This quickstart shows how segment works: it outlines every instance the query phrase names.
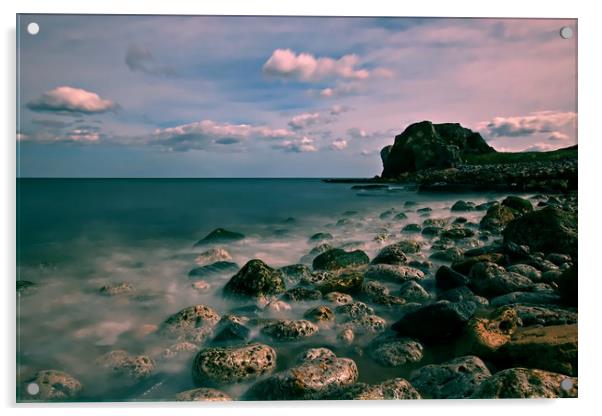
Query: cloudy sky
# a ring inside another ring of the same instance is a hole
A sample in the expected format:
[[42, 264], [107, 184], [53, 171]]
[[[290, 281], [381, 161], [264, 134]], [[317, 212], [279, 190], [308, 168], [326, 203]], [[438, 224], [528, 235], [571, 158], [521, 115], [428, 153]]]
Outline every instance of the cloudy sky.
[[[576, 144], [576, 21], [548, 20], [373, 18], [88, 16], [21, 15], [19, 24], [18, 117], [17, 129], [19, 177], [370, 177], [382, 171], [378, 152], [410, 123], [424, 120], [459, 123], [479, 132], [499, 151], [550, 150]], [[575, 36], [569, 40], [559, 37], [562, 26], [572, 26]], [[25, 31], [29, 22], [38, 22], [41, 31], [33, 37]]]

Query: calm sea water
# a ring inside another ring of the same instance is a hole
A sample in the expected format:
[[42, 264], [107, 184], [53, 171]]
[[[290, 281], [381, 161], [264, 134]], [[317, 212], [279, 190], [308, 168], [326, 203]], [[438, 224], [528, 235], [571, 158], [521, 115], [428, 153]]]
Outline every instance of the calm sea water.
[[[155, 357], [170, 343], [157, 337], [143, 337], [137, 332], [145, 325], [158, 325], [168, 316], [187, 306], [204, 303], [224, 314], [237, 306], [223, 299], [220, 291], [231, 275], [211, 277], [211, 291], [202, 294], [192, 289], [188, 271], [195, 267], [194, 258], [205, 249], [193, 248], [195, 242], [217, 227], [245, 233], [246, 240], [224, 246], [240, 266], [252, 258], [258, 258], [275, 267], [296, 263], [316, 245], [307, 238], [317, 232], [330, 232], [334, 237], [333, 246], [352, 242], [373, 257], [383, 245], [373, 238], [385, 230], [391, 234], [390, 243], [402, 238], [401, 228], [406, 224], [425, 220], [414, 210], [427, 206], [433, 209], [431, 217], [450, 217], [449, 207], [459, 198], [481, 203], [500, 195], [421, 194], [398, 187], [387, 190], [370, 191], [352, 190], [351, 185], [325, 183], [318, 179], [19, 179], [17, 183], [18, 217], [17, 249], [18, 278], [35, 282], [38, 287], [33, 293], [18, 297], [18, 379], [19, 383], [41, 369], [58, 369], [72, 374], [85, 385], [83, 400], [169, 400], [177, 392], [193, 387], [190, 371], [190, 359], [176, 362], [158, 360], [157, 374], [144, 382], [132, 383], [113, 379], [102, 373], [95, 361], [98, 356], [113, 349], [124, 349], [133, 354], [146, 354]], [[334, 333], [325, 332], [303, 342], [277, 345], [279, 368], [286, 368], [291, 356], [310, 346], [326, 346], [357, 361], [361, 381], [372, 382], [409, 374], [412, 368], [397, 369], [385, 368], [366, 358], [360, 350], [337, 345]], [[140, 296], [137, 300], [99, 295], [99, 288], [107, 283], [130, 282]], [[398, 221], [380, 218], [381, 213], [392, 208], [402, 212], [404, 201], [417, 201], [417, 206], [405, 209], [409, 219]], [[299, 319], [314, 304], [302, 303], [278, 317]], [[236, 397], [247, 389], [249, 385], [223, 386], [223, 389]], [[353, 218], [352, 225], [336, 226], [341, 218]], [[482, 213], [467, 213], [466, 217], [477, 222]], [[391, 321], [395, 318], [383, 312], [382, 316]], [[348, 217], [342, 217], [346, 211], [356, 211]]]

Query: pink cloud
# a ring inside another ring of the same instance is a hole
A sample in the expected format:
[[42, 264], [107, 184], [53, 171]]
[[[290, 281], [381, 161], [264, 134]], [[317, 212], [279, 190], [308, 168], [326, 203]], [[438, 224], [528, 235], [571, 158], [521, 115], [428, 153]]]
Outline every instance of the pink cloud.
[[27, 103], [27, 107], [32, 111], [65, 113], [80, 113], [89, 114], [102, 113], [113, 110], [117, 108], [117, 104], [113, 101], [101, 98], [98, 94], [83, 89], [66, 86], [61, 86], [46, 92], [38, 98]]

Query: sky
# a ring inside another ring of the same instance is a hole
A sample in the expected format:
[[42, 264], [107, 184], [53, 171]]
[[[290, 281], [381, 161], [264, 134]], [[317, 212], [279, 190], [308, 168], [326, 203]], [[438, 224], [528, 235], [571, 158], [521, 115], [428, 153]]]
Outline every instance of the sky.
[[[436, 123], [455, 122], [479, 132], [498, 151], [546, 151], [577, 144], [577, 24], [575, 20], [541, 19], [493, 19], [159, 16], [21, 15], [18, 20], [17, 119], [17, 177], [370, 177], [381, 173], [380, 150], [412, 123], [428, 119]], [[574, 36], [568, 40], [560, 36], [561, 27], [572, 27]], [[31, 21], [39, 24], [39, 33], [32, 35], [26, 31]]]

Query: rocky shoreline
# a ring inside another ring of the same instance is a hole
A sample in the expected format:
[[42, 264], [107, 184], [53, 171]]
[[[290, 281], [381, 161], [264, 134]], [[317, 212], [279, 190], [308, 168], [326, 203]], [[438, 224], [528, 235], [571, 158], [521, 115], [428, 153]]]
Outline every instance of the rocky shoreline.
[[[385, 242], [379, 253], [371, 258], [359, 248], [331, 246], [332, 234], [325, 232], [307, 236], [315, 246], [298, 264], [275, 268], [256, 258], [239, 267], [229, 254], [229, 244], [246, 239], [242, 233], [219, 228], [195, 243], [199, 254], [190, 272], [191, 290], [201, 290], [214, 284], [211, 274], [221, 270], [232, 276], [221, 288], [221, 295], [237, 305], [224, 311], [220, 305], [194, 304], [136, 332], [142, 346], [148, 336], [162, 340], [164, 350], [136, 353], [115, 349], [95, 359], [98, 371], [136, 385], [156, 376], [162, 363], [175, 359], [184, 361], [196, 388], [183, 391], [165, 400], [193, 401], [256, 400], [367, 400], [441, 398], [498, 398], [577, 397], [577, 193], [559, 194], [535, 195], [528, 199], [512, 196], [481, 204], [466, 200], [455, 202], [443, 218], [431, 217], [431, 207], [406, 204], [393, 212], [382, 212], [380, 218], [401, 218], [409, 212], [417, 212], [424, 221], [403, 226], [402, 239]], [[25, 398], [27, 386], [34, 382], [41, 388], [35, 400], [73, 401], [85, 395], [86, 385], [60, 369], [42, 369], [19, 386], [19, 397]], [[551, 165], [533, 165], [520, 172], [509, 166], [479, 172], [484, 184], [502, 168], [507, 178], [533, 175], [534, 184], [543, 181], [551, 168], [566, 180], [570, 191], [573, 162], [561, 161]], [[420, 172], [422, 184], [448, 182], [477, 175], [476, 170], [455, 168], [431, 173]], [[386, 369], [394, 377], [374, 384], [361, 381], [362, 368], [350, 354]], [[99, 288], [99, 295], [118, 300], [135, 296], [135, 288], [126, 283]], [[284, 359], [281, 351], [309, 342], [295, 357]], [[19, 282], [17, 287], [22, 296], [37, 288], [34, 282]], [[444, 348], [446, 359], [422, 364], [426, 357]], [[465, 219], [467, 213], [479, 213], [479, 223]], [[292, 310], [305, 310], [296, 317], [285, 315]], [[233, 394], [233, 386], [240, 386], [240, 394]]]

